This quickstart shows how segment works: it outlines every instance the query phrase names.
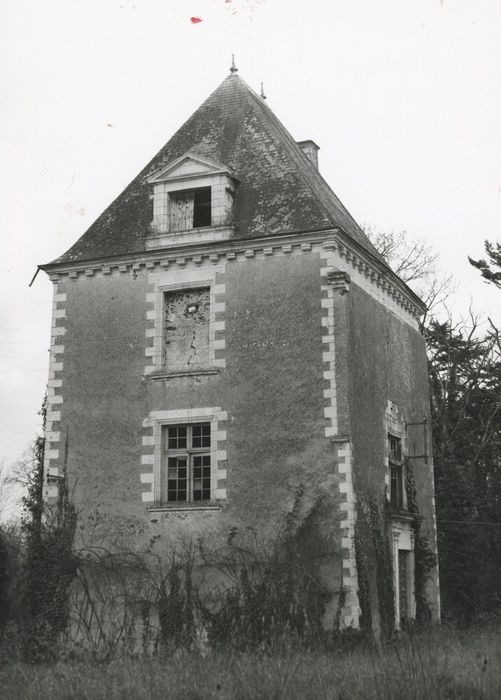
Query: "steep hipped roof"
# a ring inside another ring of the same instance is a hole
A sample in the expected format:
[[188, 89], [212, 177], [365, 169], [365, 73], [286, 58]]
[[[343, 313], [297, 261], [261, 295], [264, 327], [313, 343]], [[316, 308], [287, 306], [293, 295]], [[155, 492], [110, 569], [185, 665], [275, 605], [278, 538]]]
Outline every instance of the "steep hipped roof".
[[124, 254], [139, 253], [145, 250], [145, 241], [151, 221], [150, 186], [147, 181], [152, 174], [187, 151], [230, 166], [240, 182], [235, 196], [234, 215], [237, 227], [233, 238], [261, 237], [272, 234], [338, 227], [381, 261], [379, 254], [314, 166], [263, 100], [237, 75], [231, 73], [184, 124], [150, 162], [69, 250], [53, 263], [70, 262]]

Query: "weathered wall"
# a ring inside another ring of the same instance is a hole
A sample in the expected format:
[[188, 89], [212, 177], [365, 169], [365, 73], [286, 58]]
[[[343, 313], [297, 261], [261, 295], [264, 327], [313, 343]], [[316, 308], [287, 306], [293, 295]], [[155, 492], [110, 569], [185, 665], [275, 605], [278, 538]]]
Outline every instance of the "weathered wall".
[[[348, 361], [349, 373], [347, 389], [349, 400], [350, 424], [354, 450], [354, 468], [359, 488], [383, 488], [387, 460], [387, 430], [385, 416], [388, 401], [394, 402], [407, 422], [415, 422], [429, 416], [428, 374], [424, 341], [419, 332], [390, 312], [353, 283], [346, 298], [348, 323]], [[431, 490], [430, 471], [419, 468], [416, 473], [423, 515], [430, 517]]]
[[317, 257], [304, 255], [297, 257], [276, 257], [228, 267], [226, 276], [227, 372], [228, 404], [231, 417], [231, 434], [228, 456], [232, 468], [228, 489], [232, 506], [260, 522], [278, 508], [283, 512], [290, 509], [292, 494], [301, 481], [313, 485], [318, 478], [325, 479], [332, 468], [332, 448], [324, 436], [325, 420], [323, 416], [321, 322], [319, 261]]
[[[331, 539], [332, 551], [336, 550], [340, 530], [336, 502], [338, 492], [333, 444], [325, 437], [324, 399], [320, 257], [314, 253], [264, 257], [225, 264], [225, 369], [210, 376], [186, 376], [152, 380], [144, 376], [148, 285], [146, 269], [124, 273], [84, 275], [59, 283], [59, 293], [66, 294], [65, 341], [63, 379], [60, 429], [62, 436], [68, 428], [68, 468], [78, 510], [83, 518], [97, 509], [106, 514], [134, 515], [143, 518], [150, 532], [160, 534], [163, 542], [174, 542], [181, 534], [187, 537], [219, 531], [225, 538], [231, 526], [247, 526], [271, 536], [282, 526], [285, 514], [291, 511], [298, 488], [304, 488], [300, 511], [302, 517], [314, 512], [310, 527], [320, 527]], [[153, 411], [202, 407], [217, 406], [228, 413], [226, 497], [219, 511], [161, 512], [150, 513], [141, 500], [141, 445], [144, 419]], [[330, 562], [325, 562], [332, 582], [338, 577]]]
[[[372, 492], [382, 499], [384, 493], [387, 468], [387, 427], [385, 415], [388, 400], [397, 405], [399, 413], [407, 423], [429, 420], [429, 398], [427, 364], [424, 340], [418, 331], [389, 311], [356, 285], [352, 284], [349, 294], [345, 296], [346, 316], [345, 328], [348, 351], [348, 375], [346, 379], [346, 391], [350, 430], [353, 446], [354, 482], [359, 501]], [[416, 483], [418, 508], [423, 518], [422, 528], [432, 547], [436, 546], [431, 440], [428, 434], [428, 465], [423, 459], [411, 460]], [[408, 430], [408, 451], [410, 455], [424, 453], [424, 429], [420, 426]], [[438, 596], [433, 583], [430, 593], [432, 603]]]
[[[351, 475], [358, 495], [375, 490], [383, 497], [387, 465], [385, 412], [390, 399], [407, 421], [418, 421], [428, 414], [427, 374], [423, 340], [417, 331], [352, 281], [349, 293], [330, 288], [325, 276], [325, 252], [320, 248], [291, 251], [287, 246], [278, 254], [242, 255], [215, 262], [200, 258], [164, 266], [135, 267], [75, 276], [58, 283], [58, 298], [64, 299], [64, 369], [55, 372], [62, 418], [50, 427], [60, 434], [59, 467], [63, 458], [62, 440], [68, 428], [70, 486], [82, 519], [97, 510], [106, 515], [134, 516], [144, 525], [143, 542], [158, 534], [157, 549], [201, 536], [225, 541], [231, 528], [250, 526], [263, 536], [274, 537], [293, 507], [297, 493], [302, 490], [299, 512], [309, 526], [301, 536], [307, 550], [319, 534], [328, 538], [331, 556], [320, 561], [331, 592], [339, 590], [341, 573], [346, 590], [356, 587], [356, 572], [352, 571], [353, 537], [349, 526]], [[153, 472], [154, 429], [144, 423], [153, 412], [218, 407], [224, 414], [226, 476], [219, 510], [151, 509], [142, 499]], [[219, 371], [163, 377], [167, 369], [157, 364], [145, 372], [155, 357], [154, 322], [161, 285], [176, 285], [182, 280], [212, 279], [221, 311], [224, 329], [215, 333], [220, 344], [213, 357]], [[415, 461], [419, 506], [430, 541], [434, 540], [431, 467]], [[137, 542], [138, 530], [121, 532], [130, 543]], [[355, 620], [357, 601], [350, 602]], [[155, 379], [147, 373], [160, 368]]]
[[[228, 414], [226, 450], [227, 458], [226, 500], [221, 501], [221, 513], [166, 512], [154, 514], [158, 530], [173, 535], [220, 529], [226, 533], [231, 525], [251, 526], [260, 532], [271, 533], [292, 508], [297, 489], [305, 484], [303, 509], [307, 514], [317, 499], [328, 493], [335, 501], [337, 493], [333, 447], [325, 437], [323, 382], [322, 335], [320, 292], [320, 260], [317, 255], [271, 256], [227, 264], [223, 275], [225, 288], [225, 368], [219, 375], [200, 377], [179, 377], [147, 382], [147, 411], [195, 408], [199, 406], [218, 406]], [[333, 530], [337, 532], [337, 525], [333, 514]]]
[[[62, 396], [60, 429], [63, 441], [68, 430], [68, 468], [77, 508], [84, 514], [97, 509], [133, 514], [141, 514], [141, 486], [137, 477], [137, 465], [140, 458], [141, 424], [146, 404], [146, 394], [142, 376], [144, 365], [144, 308], [145, 286], [143, 277], [117, 273], [112, 276], [97, 275], [90, 278], [83, 276], [59, 284], [59, 292], [66, 293], [63, 371], [56, 374], [63, 379], [60, 392]], [[64, 448], [60, 447], [60, 462], [64, 457]]]

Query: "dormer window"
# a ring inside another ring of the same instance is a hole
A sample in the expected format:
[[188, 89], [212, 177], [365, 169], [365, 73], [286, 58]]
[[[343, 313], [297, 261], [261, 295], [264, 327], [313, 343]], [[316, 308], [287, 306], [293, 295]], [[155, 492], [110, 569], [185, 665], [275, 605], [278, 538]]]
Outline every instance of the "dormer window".
[[[149, 248], [180, 241], [203, 240], [203, 235], [210, 235], [210, 240], [222, 240], [230, 237], [233, 226], [233, 209], [235, 190], [238, 182], [228, 167], [190, 153], [188, 153], [169, 164], [149, 179], [149, 183], [153, 186], [153, 219], [151, 223], [151, 231], [153, 235], [149, 240]], [[211, 227], [212, 231], [205, 234], [197, 230]]]
[[186, 190], [169, 193], [168, 211], [169, 213], [169, 231], [179, 231], [196, 228], [211, 226], [212, 218], [211, 187], [203, 187], [190, 190]]

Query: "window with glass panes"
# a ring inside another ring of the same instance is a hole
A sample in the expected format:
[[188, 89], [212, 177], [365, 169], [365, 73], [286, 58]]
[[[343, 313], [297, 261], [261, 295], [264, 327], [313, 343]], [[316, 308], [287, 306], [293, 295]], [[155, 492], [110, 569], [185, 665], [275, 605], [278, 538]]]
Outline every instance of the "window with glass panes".
[[192, 424], [163, 426], [163, 443], [161, 497], [163, 502], [190, 502], [209, 501], [211, 497], [211, 458], [210, 454], [211, 440], [211, 424], [208, 422]]

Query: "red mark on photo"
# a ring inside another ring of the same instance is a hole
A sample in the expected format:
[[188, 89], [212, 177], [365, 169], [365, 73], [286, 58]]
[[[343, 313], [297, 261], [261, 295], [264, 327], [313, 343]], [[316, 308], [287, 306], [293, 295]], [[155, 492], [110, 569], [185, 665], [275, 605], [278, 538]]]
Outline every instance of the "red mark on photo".
[[191, 16], [190, 21], [192, 24], [197, 24], [203, 21], [200, 17], [192, 17]]
[[85, 208], [81, 207], [70, 202], [68, 202], [64, 207], [64, 209], [65, 213], [71, 216], [74, 214], [79, 214], [77, 215], [84, 216], [86, 213]]

